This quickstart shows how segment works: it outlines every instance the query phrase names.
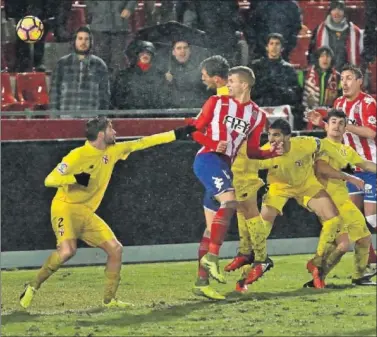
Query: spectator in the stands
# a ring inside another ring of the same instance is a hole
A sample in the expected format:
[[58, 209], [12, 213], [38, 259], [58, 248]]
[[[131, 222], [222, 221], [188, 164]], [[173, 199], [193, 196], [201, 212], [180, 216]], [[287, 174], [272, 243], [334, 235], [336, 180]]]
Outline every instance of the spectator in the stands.
[[191, 48], [188, 42], [184, 40], [177, 39], [173, 43], [171, 55], [168, 59], [168, 64], [165, 66], [167, 70], [164, 75], [165, 79], [165, 88], [170, 94], [170, 102], [168, 103], [171, 108], [194, 108], [201, 107], [208, 95], [205, 87], [201, 80], [201, 75], [199, 67], [202, 60], [201, 55], [193, 54], [191, 52]]
[[256, 80], [253, 90], [252, 95], [253, 100], [261, 107], [286, 105], [290, 105], [295, 118], [295, 125], [296, 129], [302, 126], [302, 111], [298, 108], [301, 104], [300, 90], [297, 79], [297, 74], [293, 66], [282, 58], [282, 52], [284, 44], [284, 39], [282, 35], [278, 33], [271, 33], [267, 39], [267, 44], [265, 47], [267, 56], [251, 62], [250, 66], [254, 72]]
[[[135, 41], [135, 60], [130, 57], [131, 65], [129, 69], [119, 71], [111, 91], [111, 103], [113, 108], [118, 109], [156, 109], [161, 108], [165, 95], [162, 91], [164, 78], [164, 74], [158, 70], [153, 61], [156, 52], [155, 47], [151, 42], [143, 41]], [[133, 48], [133, 44], [129, 44], [129, 48]]]
[[288, 61], [290, 52], [295, 48], [297, 41], [297, 36], [302, 28], [301, 23], [301, 11], [299, 6], [296, 1], [290, 0], [268, 0], [253, 0], [251, 3], [251, 8], [249, 16], [246, 19], [244, 31], [246, 40], [249, 46], [251, 60], [265, 56], [265, 47], [268, 35], [271, 33], [277, 32], [283, 35], [285, 42], [285, 46], [282, 55], [283, 59]]
[[94, 53], [104, 60], [109, 69], [110, 75], [116, 75], [116, 72], [127, 67], [127, 63], [123, 53], [123, 46], [125, 46], [129, 37], [129, 18], [133, 13], [138, 1], [111, 0], [113, 1], [98, 1], [92, 0], [85, 2], [88, 16], [88, 22], [93, 33], [95, 44], [94, 49]]
[[96, 56], [91, 53], [93, 46], [93, 37], [89, 27], [80, 27], [74, 35], [72, 43], [74, 51], [59, 60], [52, 74], [50, 90], [50, 109], [64, 111], [70, 110], [74, 111], [85, 110], [90, 110], [92, 111], [109, 109], [109, 102], [110, 92], [107, 66], [102, 59]]
[[191, 0], [183, 0], [178, 2], [176, 7], [177, 21], [182, 23], [192, 28], [198, 28], [198, 14], [196, 8], [195, 1]]
[[308, 55], [308, 62], [312, 64], [315, 63], [315, 51], [322, 46], [328, 46], [333, 50], [335, 59], [335, 67], [339, 72], [345, 63], [351, 63], [357, 65], [361, 65], [361, 54], [363, 51], [363, 34], [359, 27], [353, 23], [347, 20], [345, 15], [346, 7], [344, 0], [332, 0], [330, 4], [330, 8], [325, 20], [314, 29], [309, 48]]
[[221, 55], [227, 59], [231, 66], [240, 65], [239, 54], [239, 38], [236, 31], [240, 31], [240, 24], [241, 20], [237, 1], [233, 0], [222, 0], [220, 1], [193, 1], [190, 10], [194, 12], [195, 9], [198, 20], [198, 24], [197, 28], [206, 32], [208, 45], [207, 47], [211, 50], [213, 54]]
[[298, 71], [298, 77], [300, 86], [303, 90], [303, 98], [302, 103], [305, 109], [313, 109], [319, 107], [332, 107], [334, 102], [337, 97], [342, 95], [342, 92], [340, 80], [340, 74], [336, 70], [334, 66], [334, 54], [330, 47], [324, 46], [316, 50], [316, 60], [315, 64], [308, 67], [308, 69]]

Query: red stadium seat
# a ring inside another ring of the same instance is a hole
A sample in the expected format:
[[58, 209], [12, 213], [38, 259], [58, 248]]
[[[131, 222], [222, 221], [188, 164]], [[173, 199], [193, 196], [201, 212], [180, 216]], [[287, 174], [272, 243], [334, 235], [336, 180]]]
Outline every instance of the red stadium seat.
[[32, 109], [33, 105], [23, 100], [17, 100], [14, 96], [12, 89], [11, 83], [10, 74], [6, 72], [2, 72], [1, 75], [1, 107], [2, 111], [23, 111], [27, 109]]
[[86, 24], [86, 18], [85, 14], [86, 6], [87, 5], [75, 4], [73, 5], [72, 5], [67, 24], [67, 31], [72, 35], [74, 34], [79, 27], [87, 25]]
[[41, 72], [33, 72], [31, 73], [18, 73], [16, 76], [16, 90], [17, 96], [19, 100], [24, 100], [29, 103], [33, 105], [33, 110], [44, 110], [48, 109], [49, 101], [48, 91], [46, 81], [46, 74]]
[[298, 36], [297, 43], [296, 47], [294, 48], [290, 54], [290, 63], [294, 65], [298, 65], [299, 66], [297, 67], [302, 69], [307, 67], [307, 56], [310, 42], [311, 34], [305, 34], [307, 35]]
[[322, 22], [325, 20], [328, 10], [329, 6], [326, 4], [324, 5], [316, 3], [308, 3], [303, 9], [303, 24], [304, 24], [312, 31]]

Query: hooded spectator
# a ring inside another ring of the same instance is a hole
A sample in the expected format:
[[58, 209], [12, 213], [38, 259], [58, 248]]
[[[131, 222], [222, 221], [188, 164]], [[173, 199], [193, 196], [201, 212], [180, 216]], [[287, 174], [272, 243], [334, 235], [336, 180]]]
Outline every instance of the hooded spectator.
[[74, 51], [59, 60], [52, 74], [50, 90], [50, 110], [70, 110], [76, 111], [83, 110], [91, 110], [95, 113], [96, 110], [105, 110], [109, 109], [109, 101], [110, 91], [107, 66], [102, 59], [92, 54], [92, 49], [94, 44], [92, 34], [89, 28], [84, 26], [79, 28], [74, 35], [72, 42]]
[[129, 45], [127, 54], [130, 60], [131, 64], [130, 68], [119, 72], [114, 82], [111, 99], [112, 106], [117, 109], [156, 109], [161, 108], [164, 100], [164, 95], [161, 91], [163, 86], [164, 78], [164, 73], [158, 70], [154, 63], [154, 59], [156, 52], [155, 46], [151, 42], [143, 41], [137, 41]]
[[348, 21], [345, 15], [346, 8], [344, 0], [332, 0], [330, 6], [328, 14], [323, 22], [314, 29], [312, 38], [310, 43], [308, 55], [308, 62], [313, 65], [316, 61], [315, 51], [322, 46], [328, 46], [334, 51], [335, 67], [339, 72], [345, 63], [350, 63], [360, 66], [361, 60], [361, 54], [363, 51], [363, 34], [359, 27], [353, 23]]

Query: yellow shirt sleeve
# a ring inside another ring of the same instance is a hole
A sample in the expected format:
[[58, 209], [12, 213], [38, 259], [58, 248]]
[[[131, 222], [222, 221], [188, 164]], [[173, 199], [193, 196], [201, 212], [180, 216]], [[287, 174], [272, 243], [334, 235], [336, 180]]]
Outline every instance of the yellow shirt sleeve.
[[362, 164], [365, 160], [353, 149], [354, 148], [348, 147], [349, 153], [349, 157], [348, 159], [350, 164], [357, 166], [358, 164]]
[[326, 153], [328, 157], [332, 158], [341, 164], [341, 167], [345, 167], [347, 166], [349, 162], [339, 153], [339, 149], [334, 145], [333, 146], [330, 142], [323, 140], [321, 140], [317, 139], [320, 141], [320, 145], [319, 152], [323, 151], [326, 152]]
[[51, 172], [45, 179], [45, 187], [54, 187], [58, 188], [64, 185], [71, 185], [77, 183], [73, 173], [79, 173], [78, 170], [80, 166], [79, 161], [79, 152], [76, 150], [70, 152], [67, 156], [65, 156], [62, 160]]
[[115, 144], [114, 149], [117, 158], [123, 160], [124, 160], [128, 157], [130, 153], [141, 150], [146, 149], [158, 145], [167, 143], [172, 142], [176, 140], [175, 136], [174, 131], [171, 131], [144, 137], [137, 140], [122, 142]]

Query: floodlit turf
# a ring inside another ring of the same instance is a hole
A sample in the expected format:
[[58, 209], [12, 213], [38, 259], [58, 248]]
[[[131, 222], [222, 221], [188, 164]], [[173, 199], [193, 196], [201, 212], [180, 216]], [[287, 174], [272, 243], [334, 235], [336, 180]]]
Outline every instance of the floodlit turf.
[[[332, 288], [320, 290], [302, 288], [303, 284], [311, 278], [304, 268], [309, 255], [273, 257], [275, 267], [249, 288], [249, 292], [244, 295], [234, 295], [233, 289], [239, 273], [235, 272], [228, 274], [228, 284], [224, 285], [213, 283], [218, 291], [228, 295], [227, 301], [216, 302], [197, 297], [190, 292], [196, 273], [196, 262], [125, 265], [122, 271], [122, 280], [118, 294], [120, 299], [134, 303], [136, 307], [126, 310], [105, 310], [100, 307], [103, 282], [103, 267], [88, 267], [64, 268], [59, 271], [39, 290], [29, 311], [20, 310], [18, 299], [24, 283], [34, 275], [35, 270], [13, 271], [2, 272], [2, 318], [1, 335], [6, 336], [191, 336], [347, 336], [376, 336], [376, 287], [352, 287], [349, 276], [352, 271], [352, 254], [348, 253], [338, 267], [329, 275], [328, 282]], [[222, 267], [228, 261], [223, 260]]]

